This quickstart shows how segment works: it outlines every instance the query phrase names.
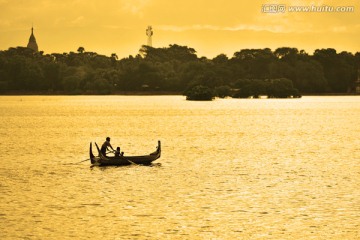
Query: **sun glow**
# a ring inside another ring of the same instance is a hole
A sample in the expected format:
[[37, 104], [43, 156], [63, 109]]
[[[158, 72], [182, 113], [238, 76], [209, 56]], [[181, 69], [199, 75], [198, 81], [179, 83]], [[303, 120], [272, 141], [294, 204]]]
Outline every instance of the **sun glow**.
[[[308, 12], [307, 8], [315, 7], [320, 8], [325, 6], [336, 9], [341, 3], [327, 0], [317, 1], [304, 0], [283, 2], [274, 0], [260, 1], [241, 1], [211, 2], [203, 0], [193, 1], [186, 0], [178, 1], [153, 0], [121, 1], [111, 0], [104, 2], [81, 0], [77, 1], [65, 0], [60, 2], [46, 0], [41, 2], [33, 0], [23, 2], [3, 0], [0, 3], [0, 30], [1, 34], [0, 49], [5, 50], [10, 47], [25, 46], [28, 40], [31, 24], [34, 23], [34, 32], [40, 49], [46, 53], [75, 51], [81, 45], [87, 50], [107, 55], [115, 52], [120, 57], [125, 57], [131, 54], [137, 54], [140, 47], [148, 41], [144, 31], [150, 24], [154, 29], [153, 47], [165, 47], [171, 44], [186, 45], [195, 49], [199, 56], [213, 57], [219, 54], [224, 53], [231, 57], [233, 53], [240, 49], [251, 48], [276, 48], [286, 46], [304, 49], [310, 53], [319, 48], [334, 48], [340, 51], [358, 52], [360, 48], [360, 26], [358, 22], [359, 16], [360, 2], [355, 0], [348, 0], [341, 2], [342, 7], [353, 7], [352, 11], [345, 12], [317, 11]], [[283, 4], [283, 11], [279, 11], [278, 4]], [[268, 12], [272, 10], [277, 9], [276, 12]]]

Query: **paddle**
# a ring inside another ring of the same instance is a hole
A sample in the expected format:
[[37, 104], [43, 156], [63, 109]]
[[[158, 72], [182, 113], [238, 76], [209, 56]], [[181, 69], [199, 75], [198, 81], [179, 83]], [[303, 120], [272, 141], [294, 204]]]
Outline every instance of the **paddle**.
[[83, 160], [79, 162], [73, 163], [68, 163], [63, 165], [73, 165], [81, 163], [85, 161], [87, 161], [91, 159], [86, 159], [84, 160]]
[[79, 162], [77, 163], [79, 163], [90, 160], [90, 158], [88, 159], [83, 160]]
[[[90, 158], [83, 160], [79, 162], [74, 163], [72, 164], [76, 164], [84, 162], [90, 160]], [[106, 153], [106, 154], [116, 152], [114, 151], [109, 151], [107, 152]]]
[[138, 165], [138, 164], [130, 160], [126, 159], [125, 160], [132, 164], [137, 165]]

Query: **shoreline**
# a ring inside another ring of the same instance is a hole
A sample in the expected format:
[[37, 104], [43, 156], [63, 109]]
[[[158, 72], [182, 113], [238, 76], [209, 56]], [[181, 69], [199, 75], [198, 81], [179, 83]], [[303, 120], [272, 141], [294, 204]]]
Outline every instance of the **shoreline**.
[[0, 96], [15, 96], [19, 95], [30, 96], [34, 95], [53, 96], [83, 96], [100, 95], [107, 96], [116, 95], [120, 95], [127, 96], [125, 95], [137, 96], [166, 95], [183, 95], [183, 93], [178, 91], [122, 91], [105, 94], [97, 93], [78, 93], [60, 92], [38, 91], [9, 91], [7, 92], [2, 92], [1, 91]]
[[[55, 92], [51, 91], [7, 91], [5, 92], [0, 92], [0, 96], [20, 96], [18, 95], [27, 96], [32, 96], [36, 95], [45, 96], [85, 96], [98, 95], [109, 96], [113, 95], [128, 96], [149, 96], [172, 95], [179, 95], [184, 96], [183, 92], [177, 91], [119, 91], [106, 94], [96, 93], [72, 93], [59, 91]], [[360, 96], [360, 93], [307, 93], [300, 96]]]

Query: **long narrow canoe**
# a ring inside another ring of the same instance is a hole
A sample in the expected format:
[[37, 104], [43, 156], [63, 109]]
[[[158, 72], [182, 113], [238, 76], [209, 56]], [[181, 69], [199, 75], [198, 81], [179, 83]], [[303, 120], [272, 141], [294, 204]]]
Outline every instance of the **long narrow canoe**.
[[152, 162], [161, 157], [161, 143], [162, 142], [158, 141], [158, 145], [156, 151], [148, 155], [138, 156], [120, 156], [116, 157], [112, 156], [104, 156], [101, 152], [101, 151], [96, 142], [95, 143], [98, 152], [98, 156], [94, 156], [93, 152], [92, 151], [92, 143], [90, 143], [90, 148], [89, 152], [90, 156], [91, 164], [101, 166], [117, 166], [135, 164], [139, 164], [148, 165]]

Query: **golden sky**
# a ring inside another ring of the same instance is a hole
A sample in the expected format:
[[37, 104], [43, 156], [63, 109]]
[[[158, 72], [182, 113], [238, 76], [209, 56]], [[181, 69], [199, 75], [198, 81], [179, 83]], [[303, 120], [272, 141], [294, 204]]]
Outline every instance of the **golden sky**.
[[[211, 58], [223, 53], [232, 58], [234, 52], [247, 48], [264, 48], [268, 47], [274, 50], [279, 47], [295, 47], [299, 49], [304, 49], [311, 55], [316, 48], [334, 48], [340, 51], [349, 51], [354, 53], [360, 51], [360, 0], [215, 0], [72, 0], [0, 0], [0, 50], [6, 50], [10, 47], [26, 46], [30, 35], [32, 23], [34, 27], [34, 33], [40, 50], [46, 53], [58, 53], [76, 51], [80, 45], [86, 50], [108, 55], [115, 52], [120, 58], [137, 54], [141, 46], [147, 42], [145, 31], [149, 24], [154, 28], [153, 47], [166, 47], [170, 44], [186, 45], [195, 49], [199, 57], [204, 56]], [[334, 12], [318, 9], [314, 12], [290, 12], [289, 7], [302, 6], [308, 7], [315, 6], [331, 7], [346, 6], [353, 7], [353, 11], [347, 12]], [[278, 13], [266, 13], [261, 10], [269, 11], [268, 5], [263, 9], [264, 4], [285, 4], [285, 11]]]

